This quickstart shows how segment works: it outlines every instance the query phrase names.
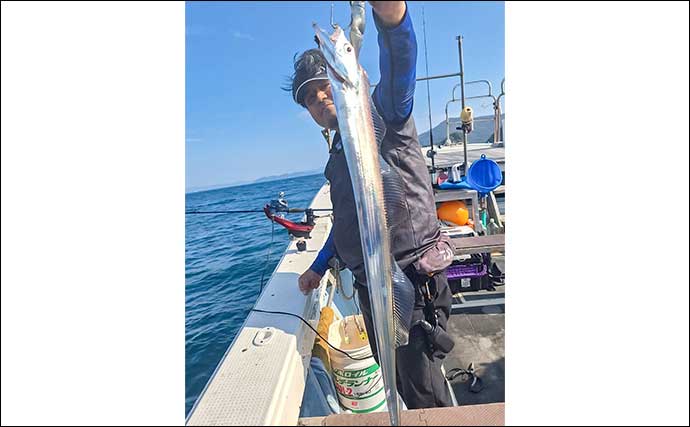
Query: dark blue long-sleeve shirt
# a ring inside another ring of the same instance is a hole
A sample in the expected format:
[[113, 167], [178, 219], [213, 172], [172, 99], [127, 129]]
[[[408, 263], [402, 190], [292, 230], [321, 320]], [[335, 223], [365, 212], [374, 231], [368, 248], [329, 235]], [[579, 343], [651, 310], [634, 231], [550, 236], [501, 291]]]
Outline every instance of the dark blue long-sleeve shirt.
[[[404, 122], [412, 112], [416, 78], [417, 43], [411, 19], [406, 5], [406, 11], [399, 25], [392, 28], [386, 28], [374, 12], [374, 20], [378, 33], [380, 80], [374, 91], [372, 97], [377, 110], [386, 123], [397, 124]], [[328, 268], [328, 262], [335, 254], [335, 246], [333, 240], [333, 233], [331, 232], [310, 269], [322, 276]]]

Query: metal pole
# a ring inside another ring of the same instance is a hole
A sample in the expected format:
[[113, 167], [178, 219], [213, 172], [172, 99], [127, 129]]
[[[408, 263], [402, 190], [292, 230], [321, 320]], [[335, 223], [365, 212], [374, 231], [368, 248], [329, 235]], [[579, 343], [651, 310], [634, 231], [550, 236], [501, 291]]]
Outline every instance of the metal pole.
[[[462, 45], [462, 41], [463, 37], [460, 35], [456, 37], [458, 43], [459, 57], [461, 88], [461, 93], [462, 109], [464, 112], [465, 106], [464, 80], [463, 54]], [[468, 168], [467, 147], [467, 133], [465, 128], [463, 125], [463, 155], [464, 153], [463, 175], [467, 175]]]
[[446, 103], [445, 110], [446, 133], [446, 139], [445, 144], [447, 145], [451, 145], [450, 134], [450, 126], [448, 110], [448, 106], [452, 103], [458, 101], [452, 99]]
[[504, 147], [505, 145], [505, 138], [503, 134], [504, 132], [503, 125], [501, 120], [501, 116], [500, 101], [501, 97], [505, 95], [504, 85], [505, 81], [504, 77], [501, 82], [501, 92], [497, 98], [496, 100], [498, 111], [499, 129], [499, 133]]

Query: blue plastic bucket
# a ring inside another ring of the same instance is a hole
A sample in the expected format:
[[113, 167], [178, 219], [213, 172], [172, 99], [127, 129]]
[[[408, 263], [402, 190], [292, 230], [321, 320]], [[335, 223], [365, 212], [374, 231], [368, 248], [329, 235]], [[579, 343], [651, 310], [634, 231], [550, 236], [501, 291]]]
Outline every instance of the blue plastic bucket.
[[501, 184], [503, 177], [500, 167], [496, 162], [490, 159], [486, 158], [486, 155], [482, 154], [480, 159], [474, 162], [470, 167], [467, 174], [467, 180], [468, 184], [478, 191], [482, 195], [486, 194], [496, 189]]

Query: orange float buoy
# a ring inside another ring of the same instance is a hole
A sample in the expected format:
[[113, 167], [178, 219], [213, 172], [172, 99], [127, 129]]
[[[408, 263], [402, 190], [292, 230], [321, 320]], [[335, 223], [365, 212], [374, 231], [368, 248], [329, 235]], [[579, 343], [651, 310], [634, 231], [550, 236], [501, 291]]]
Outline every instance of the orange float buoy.
[[444, 202], [438, 207], [437, 212], [438, 218], [444, 221], [451, 222], [457, 225], [462, 226], [467, 224], [469, 217], [469, 213], [464, 202], [460, 201], [447, 201], [449, 202]]

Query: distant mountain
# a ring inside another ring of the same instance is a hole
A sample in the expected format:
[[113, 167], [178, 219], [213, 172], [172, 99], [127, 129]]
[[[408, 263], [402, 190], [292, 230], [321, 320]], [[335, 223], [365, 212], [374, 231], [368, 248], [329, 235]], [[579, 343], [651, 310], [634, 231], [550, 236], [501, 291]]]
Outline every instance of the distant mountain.
[[[493, 142], [494, 125], [493, 116], [475, 117], [473, 130], [468, 135], [468, 143], [480, 143]], [[446, 122], [443, 120], [433, 128], [433, 139], [434, 145], [442, 144], [446, 139], [447, 135]], [[458, 142], [462, 141], [462, 132], [456, 129], [461, 125], [459, 117], [449, 117], [449, 127], [450, 137], [453, 142]], [[429, 135], [429, 130], [419, 135], [419, 141], [422, 146], [430, 146]], [[504, 114], [501, 118], [504, 119]]]
[[281, 180], [305, 176], [315, 175], [324, 173], [322, 169], [312, 169], [314, 170], [303, 171], [263, 177], [253, 180], [245, 180], [222, 184], [206, 186], [191, 187], [186, 189], [184, 193], [191, 193], [239, 186], [243, 185]]
[[238, 181], [229, 183], [212, 185], [206, 186], [199, 186], [186, 188], [185, 192], [186, 194], [198, 192], [207, 191], [218, 189], [233, 187], [248, 184], [254, 182], [250, 180], [246, 180], [244, 181]]
[[275, 175], [259, 178], [253, 181], [253, 183], [266, 182], [281, 180], [298, 177], [314, 175], [323, 173], [323, 169], [314, 169], [312, 170], [289, 173], [279, 175]]

